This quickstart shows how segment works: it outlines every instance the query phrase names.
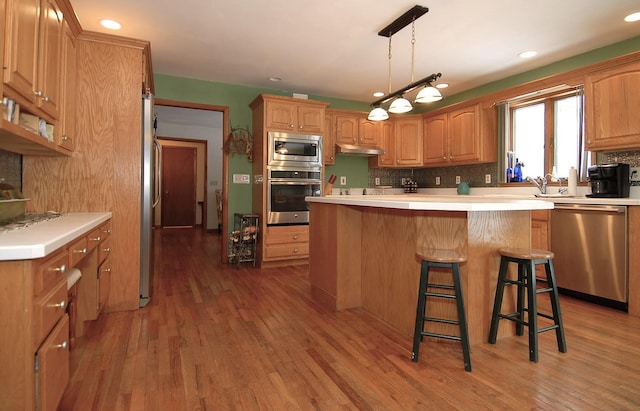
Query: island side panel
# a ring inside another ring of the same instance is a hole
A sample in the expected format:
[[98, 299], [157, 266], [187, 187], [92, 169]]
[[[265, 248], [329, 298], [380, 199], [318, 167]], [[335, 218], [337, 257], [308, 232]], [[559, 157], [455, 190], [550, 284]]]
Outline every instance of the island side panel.
[[332, 310], [339, 310], [361, 306], [361, 284], [360, 280], [361, 266], [360, 254], [361, 238], [361, 212], [356, 208], [330, 204], [310, 203], [310, 253], [309, 272], [312, 296], [324, 306]]
[[362, 229], [362, 307], [387, 323], [408, 335], [413, 328], [419, 276], [419, 264], [415, 258], [416, 230], [415, 216], [411, 211], [379, 208], [363, 208]]
[[[500, 262], [500, 257], [498, 251], [500, 247], [516, 247], [529, 248], [531, 243], [531, 211], [476, 211], [468, 213], [468, 260], [466, 264], [467, 274], [463, 279], [470, 339], [470, 344], [486, 343], [488, 338]], [[503, 312], [515, 311], [515, 287], [507, 287], [504, 298], [502, 308]], [[498, 337], [515, 335], [515, 326], [513, 322], [501, 321], [499, 329]], [[517, 278], [517, 272], [515, 264], [510, 264], [510, 274], [513, 278]]]

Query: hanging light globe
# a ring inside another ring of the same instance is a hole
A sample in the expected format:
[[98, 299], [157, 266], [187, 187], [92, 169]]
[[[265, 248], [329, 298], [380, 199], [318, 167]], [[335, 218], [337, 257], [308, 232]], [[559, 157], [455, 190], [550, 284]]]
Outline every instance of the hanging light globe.
[[408, 100], [403, 97], [399, 97], [394, 100], [388, 110], [390, 112], [395, 114], [404, 113], [411, 111], [413, 108], [411, 104]]
[[421, 89], [415, 99], [415, 103], [429, 103], [439, 101], [443, 99], [442, 95], [438, 89], [430, 85]]
[[380, 121], [387, 120], [389, 117], [387, 111], [380, 107], [374, 107], [370, 112], [367, 118], [368, 120], [375, 121]]

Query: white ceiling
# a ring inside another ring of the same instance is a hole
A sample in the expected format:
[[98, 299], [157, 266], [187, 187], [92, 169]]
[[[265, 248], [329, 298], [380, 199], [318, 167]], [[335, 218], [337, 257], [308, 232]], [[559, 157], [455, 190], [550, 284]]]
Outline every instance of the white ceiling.
[[[117, 35], [151, 41], [153, 73], [368, 102], [378, 99], [372, 96], [373, 91], [388, 92], [388, 38], [376, 35], [379, 31], [417, 3], [413, 0], [317, 0], [70, 0], [84, 30], [109, 32], [98, 24], [101, 18], [116, 19], [123, 27]], [[440, 81], [451, 84], [444, 94], [453, 94], [582, 53], [640, 35], [640, 22], [626, 23], [622, 19], [629, 13], [640, 10], [639, 0], [463, 0], [426, 0], [419, 3], [431, 10], [416, 21], [415, 81], [435, 72], [443, 73]], [[411, 25], [392, 36], [392, 91], [411, 83]], [[516, 55], [527, 49], [537, 50], [539, 55], [526, 61]], [[273, 75], [283, 79], [278, 84], [269, 80]]]

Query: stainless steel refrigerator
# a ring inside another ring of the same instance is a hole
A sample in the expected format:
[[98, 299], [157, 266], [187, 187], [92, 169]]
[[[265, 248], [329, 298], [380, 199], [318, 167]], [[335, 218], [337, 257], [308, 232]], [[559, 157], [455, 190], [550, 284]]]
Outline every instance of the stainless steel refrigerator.
[[150, 302], [153, 282], [153, 237], [152, 232], [154, 216], [154, 209], [159, 200], [159, 182], [158, 167], [160, 146], [156, 138], [157, 121], [154, 114], [153, 105], [153, 94], [142, 95], [142, 185], [141, 227], [140, 250], [140, 295], [139, 306], [144, 307]]

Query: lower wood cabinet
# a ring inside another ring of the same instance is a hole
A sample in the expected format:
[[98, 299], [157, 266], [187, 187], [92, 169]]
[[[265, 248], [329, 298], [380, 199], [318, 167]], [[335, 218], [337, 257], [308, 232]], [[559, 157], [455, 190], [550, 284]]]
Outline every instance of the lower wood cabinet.
[[309, 255], [309, 225], [297, 225], [293, 226], [268, 226], [263, 238], [264, 247], [262, 260], [266, 262], [284, 260], [307, 259]]
[[65, 314], [40, 347], [36, 353], [35, 360], [35, 371], [36, 375], [35, 379], [36, 387], [35, 393], [36, 403], [36, 409], [40, 411], [56, 411], [69, 380], [69, 317]]

